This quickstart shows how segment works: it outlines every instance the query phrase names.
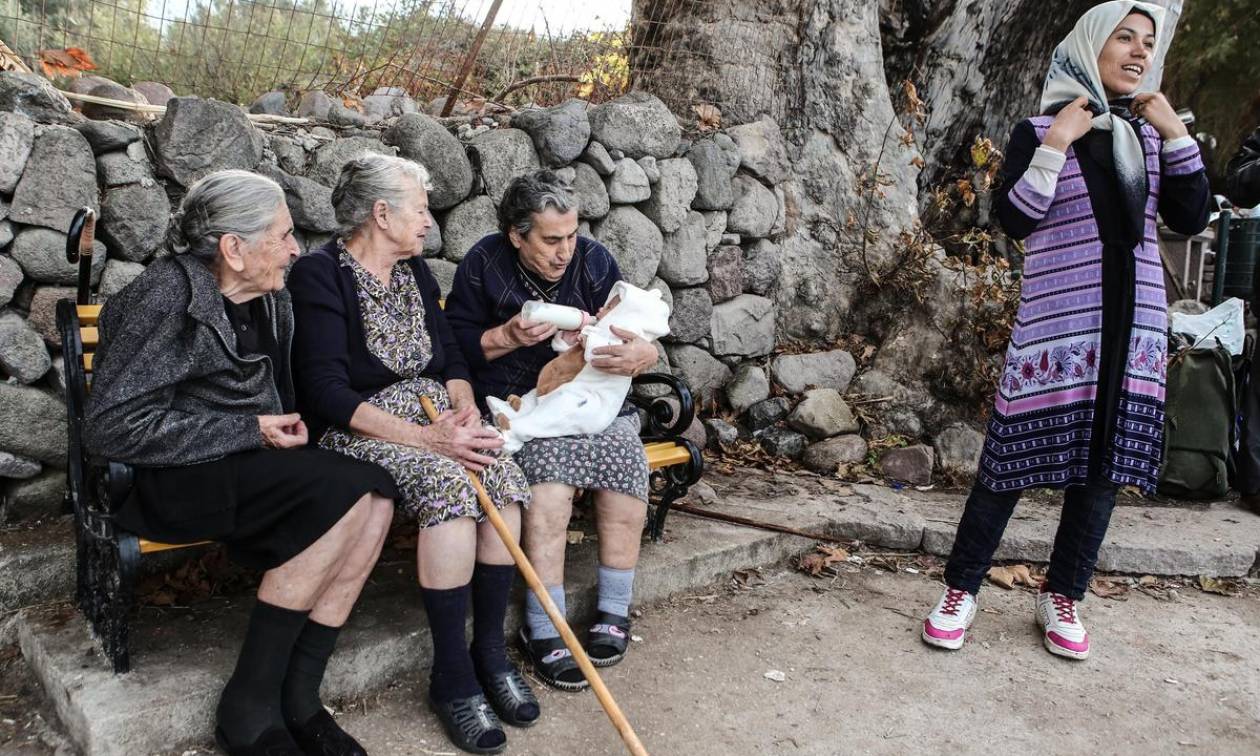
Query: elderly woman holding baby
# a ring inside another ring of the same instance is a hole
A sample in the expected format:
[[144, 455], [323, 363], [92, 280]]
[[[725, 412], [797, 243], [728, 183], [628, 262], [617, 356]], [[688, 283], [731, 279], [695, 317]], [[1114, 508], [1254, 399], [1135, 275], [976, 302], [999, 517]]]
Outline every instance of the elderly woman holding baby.
[[[578, 235], [578, 203], [570, 187], [553, 172], [544, 170], [516, 178], [507, 189], [498, 209], [500, 231], [478, 240], [458, 267], [445, 312], [466, 358], [478, 399], [523, 395], [537, 387], [541, 370], [556, 356], [550, 344], [557, 331], [554, 325], [526, 320], [520, 311], [531, 300], [578, 308], [592, 314], [603, 308], [621, 275], [614, 257], [599, 243]], [[628, 647], [633, 580], [647, 508], [649, 471], [638, 433], [640, 421], [628, 404], [608, 428], [599, 433], [533, 439], [514, 455], [530, 486], [532, 502], [524, 517], [524, 549], [558, 607], [564, 612], [564, 558], [567, 526], [577, 488], [594, 492], [599, 548], [598, 616], [588, 631], [588, 652], [595, 666], [610, 666], [622, 660]], [[576, 663], [533, 594], [526, 596], [526, 623], [520, 640], [540, 679], [557, 689], [575, 691], [587, 685]], [[594, 349], [593, 366], [613, 375], [634, 376], [653, 368], [658, 359], [655, 345], [631, 332], [613, 328], [623, 343]]]
[[[537, 721], [540, 706], [525, 679], [505, 655], [504, 615], [515, 571], [512, 557], [484, 517], [465, 469], [476, 471], [511, 530], [519, 534], [521, 511], [531, 496], [523, 473], [510, 459], [497, 453], [504, 442], [494, 430], [482, 427], [466, 360], [440, 306], [438, 283], [421, 257], [424, 239], [433, 224], [427, 205], [428, 174], [421, 165], [399, 158], [371, 154], [346, 164], [331, 198], [342, 232], [335, 240], [299, 259], [288, 278], [296, 324], [292, 358], [299, 409], [310, 424], [310, 438], [321, 447], [381, 465], [392, 475], [401, 495], [394, 502], [399, 514], [418, 521], [417, 572], [435, 649], [428, 698], [453, 743], [469, 753], [498, 753], [507, 745], [501, 722], [523, 727]], [[465, 620], [471, 602], [474, 628], [471, 649], [465, 638]], [[442, 414], [430, 424], [421, 402], [426, 397]]]

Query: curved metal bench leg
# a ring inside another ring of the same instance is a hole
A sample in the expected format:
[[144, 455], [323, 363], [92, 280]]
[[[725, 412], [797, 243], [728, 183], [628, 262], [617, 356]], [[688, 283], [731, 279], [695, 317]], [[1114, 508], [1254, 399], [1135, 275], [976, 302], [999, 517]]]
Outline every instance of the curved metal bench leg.
[[685, 464], [675, 465], [656, 471], [665, 484], [658, 491], [659, 500], [653, 511], [649, 526], [650, 535], [653, 542], [659, 542], [663, 536], [665, 520], [674, 502], [686, 494], [690, 487], [701, 478], [703, 470], [703, 457], [698, 446], [689, 440], [677, 437], [674, 442], [684, 446], [689, 452], [689, 461]]
[[679, 490], [677, 486], [670, 486], [662, 495], [653, 512], [649, 528], [652, 542], [660, 542], [662, 538], [664, 529], [664, 522], [673, 503], [684, 494], [686, 489]]
[[105, 654], [110, 661], [116, 674], [129, 672], [129, 616], [134, 600], [136, 578], [140, 561], [139, 541], [135, 536], [127, 533], [119, 533], [113, 543], [101, 543], [106, 557], [101, 566], [108, 572], [98, 577], [104, 592], [99, 623], [96, 628]]

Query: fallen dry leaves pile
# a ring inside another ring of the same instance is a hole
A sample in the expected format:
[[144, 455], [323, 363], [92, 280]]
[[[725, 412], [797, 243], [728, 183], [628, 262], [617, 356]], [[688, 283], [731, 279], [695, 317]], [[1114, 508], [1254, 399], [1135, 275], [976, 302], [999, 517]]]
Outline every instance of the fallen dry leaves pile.
[[212, 547], [203, 553], [184, 562], [168, 573], [148, 576], [142, 579], [137, 592], [140, 604], [150, 606], [184, 606], [206, 600], [213, 595], [239, 593], [257, 586], [259, 575], [230, 561], [222, 547]]

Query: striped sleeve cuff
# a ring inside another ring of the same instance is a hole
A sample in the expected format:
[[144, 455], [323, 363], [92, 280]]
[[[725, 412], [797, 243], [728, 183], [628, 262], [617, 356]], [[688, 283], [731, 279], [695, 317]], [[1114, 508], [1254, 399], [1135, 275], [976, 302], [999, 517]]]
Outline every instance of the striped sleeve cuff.
[[1015, 208], [1029, 217], [1039, 219], [1047, 213], [1053, 200], [1053, 195], [1038, 191], [1025, 175], [1015, 185], [1009, 193], [1010, 200]]
[[1191, 143], [1183, 146], [1161, 151], [1161, 157], [1163, 165], [1163, 174], [1170, 176], [1182, 176], [1204, 170], [1204, 165], [1198, 145], [1191, 140]]

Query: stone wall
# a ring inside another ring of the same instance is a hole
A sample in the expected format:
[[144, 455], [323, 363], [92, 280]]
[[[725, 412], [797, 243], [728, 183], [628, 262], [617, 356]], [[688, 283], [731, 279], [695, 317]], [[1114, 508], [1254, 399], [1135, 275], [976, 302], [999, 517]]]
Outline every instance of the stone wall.
[[[66, 450], [64, 384], [54, 312], [57, 300], [74, 296], [75, 268], [64, 261], [65, 234], [74, 211], [86, 204], [100, 211], [93, 280], [103, 301], [129, 283], [162, 248], [170, 214], [191, 182], [213, 170], [238, 167], [269, 175], [283, 185], [304, 250], [324, 244], [336, 230], [330, 192], [345, 162], [370, 152], [403, 156], [426, 165], [434, 180], [429, 202], [438, 227], [426, 240], [424, 255], [445, 290], [468, 247], [495, 228], [495, 208], [512, 176], [543, 166], [569, 178], [581, 200], [581, 232], [607, 245], [630, 283], [660, 289], [672, 306], [671, 334], [662, 340], [658, 370], [669, 370], [685, 379], [706, 411], [689, 432], [698, 443], [713, 445], [755, 441], [767, 450], [826, 473], [867, 459], [867, 443], [860, 434], [952, 437], [943, 431], [957, 417], [904, 375], [918, 374], [887, 359], [862, 375], [852, 354], [836, 348], [805, 354], [778, 354], [792, 331], [777, 309], [798, 296], [782, 288], [803, 284], [784, 275], [780, 249], [795, 243], [787, 209], [797, 178], [779, 127], [768, 119], [729, 127], [719, 133], [689, 134], [657, 98], [637, 92], [595, 107], [578, 100], [512, 114], [437, 119], [396, 90], [381, 90], [354, 110], [315, 92], [294, 103], [281, 92], [260, 97], [250, 112], [289, 116], [289, 103], [308, 124], [253, 120], [238, 106], [192, 97], [174, 97], [160, 121], [118, 111], [87, 114], [134, 120], [89, 120], [39, 77], [0, 73], [0, 374], [0, 477], [4, 493], [3, 521], [55, 512], [62, 499]], [[912, 469], [888, 468], [894, 477], [918, 481], [931, 475], [933, 455], [926, 447], [907, 457]], [[967, 467], [979, 442], [974, 432], [960, 425], [951, 431]], [[879, 403], [859, 420], [850, 404], [854, 393], [882, 398]], [[881, 352], [914, 355], [913, 345]], [[942, 449], [946, 469], [958, 454]]]
[[74, 212], [85, 204], [100, 211], [93, 280], [103, 301], [123, 287], [161, 250], [169, 216], [189, 184], [214, 169], [243, 168], [270, 175], [284, 186], [303, 248], [321, 246], [336, 229], [329, 195], [343, 164], [364, 153], [396, 154], [424, 163], [434, 178], [430, 201], [439, 231], [427, 239], [425, 256], [445, 289], [471, 243], [495, 229], [495, 207], [511, 177], [542, 166], [556, 169], [571, 181], [581, 199], [581, 231], [610, 248], [629, 282], [661, 289], [672, 304], [671, 335], [664, 340], [660, 367], [684, 376], [702, 402], [716, 405], [732, 375], [752, 372], [775, 349], [775, 291], [778, 284], [778, 239], [784, 230], [783, 194], [775, 184], [787, 175], [786, 149], [774, 123], [767, 121], [735, 127], [724, 133], [684, 137], [678, 122], [658, 99], [637, 93], [596, 107], [575, 99], [553, 108], [488, 118], [435, 119], [398, 94], [382, 92], [370, 113], [336, 113], [316, 95], [303, 98], [298, 113], [326, 119], [320, 125], [254, 124], [238, 106], [190, 97], [174, 97], [160, 121], [87, 120], [42, 79], [6, 73], [0, 85], [0, 365], [0, 468], [9, 519], [49, 510], [61, 502], [65, 446], [64, 390], [54, 311], [57, 300], [72, 296], [76, 269], [64, 260], [65, 233]]

